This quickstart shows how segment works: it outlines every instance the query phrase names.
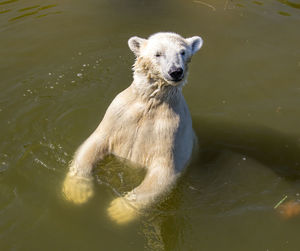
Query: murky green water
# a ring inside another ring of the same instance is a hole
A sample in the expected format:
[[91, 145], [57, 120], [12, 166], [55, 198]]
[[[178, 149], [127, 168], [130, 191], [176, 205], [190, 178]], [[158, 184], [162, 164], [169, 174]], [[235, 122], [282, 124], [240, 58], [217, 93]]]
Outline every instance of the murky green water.
[[[190, 0], [158, 1], [92, 0], [82, 1], [0, 0], [0, 140], [0, 250], [196, 250], [207, 251], [300, 250], [300, 218], [282, 220], [273, 208], [285, 195], [294, 200], [300, 199], [300, 43], [300, 2], [296, 0], [237, 1], [223, 0], [194, 1]], [[174, 191], [165, 201], [150, 210], [146, 216], [127, 226], [118, 226], [111, 222], [106, 213], [109, 203], [117, 194], [131, 189], [141, 176], [110, 157], [96, 171], [96, 196], [84, 206], [74, 206], [64, 200], [61, 193], [61, 184], [67, 171], [67, 166], [76, 148], [97, 126], [113, 97], [131, 83], [131, 68], [134, 58], [127, 46], [127, 39], [132, 35], [147, 36], [158, 31], [175, 31], [185, 36], [200, 35], [204, 40], [204, 47], [194, 58], [191, 66], [189, 82], [183, 91], [192, 114], [194, 126], [202, 146], [201, 156], [191, 164]]]

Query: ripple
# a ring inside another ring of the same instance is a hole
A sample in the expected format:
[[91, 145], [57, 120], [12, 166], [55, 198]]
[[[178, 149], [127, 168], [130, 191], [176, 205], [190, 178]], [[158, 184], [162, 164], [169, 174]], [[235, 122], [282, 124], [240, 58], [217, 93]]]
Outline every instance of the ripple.
[[24, 8], [17, 10], [20, 12], [21, 12], [34, 9], [40, 7], [40, 5], [35, 5], [33, 6]]
[[[21, 15], [14, 17], [8, 20], [11, 21], [15, 21], [19, 19], [22, 19], [29, 16], [33, 16], [36, 14], [38, 14], [43, 11], [46, 10], [56, 7], [57, 7], [57, 4], [51, 4], [49, 5], [44, 6], [36, 5], [27, 7], [19, 9], [18, 12], [21, 12], [30, 11], [30, 12], [25, 13]], [[40, 14], [42, 15], [35, 16], [38, 18], [47, 16], [51, 14], [59, 14], [63, 12], [61, 11], [54, 11], [56, 12], [42, 13]]]
[[32, 11], [34, 12], [29, 12], [19, 16], [9, 19], [9, 21], [14, 21], [25, 17], [33, 15], [38, 13], [38, 11]]
[[17, 0], [7, 0], [9, 1], [0, 2], [0, 5], [10, 4], [11, 3], [19, 1]]
[[38, 18], [45, 17], [51, 15], [59, 14], [63, 13], [60, 11], [56, 11], [58, 12], [51, 12], [41, 15], [35, 17]]
[[263, 5], [263, 3], [258, 1], [253, 1], [253, 3], [259, 5]]
[[283, 4], [293, 8], [300, 9], [300, 4], [299, 3], [295, 3], [291, 1], [285, 0], [276, 0], [279, 2]]
[[55, 7], [58, 5], [56, 4], [51, 4], [53, 5], [49, 5], [42, 7], [40, 7], [39, 10], [43, 10]]
[[[8, 0], [10, 1], [6, 1], [0, 2], [0, 14], [4, 19], [5, 20], [6, 19], [7, 24], [15, 22], [22, 20], [26, 20], [29, 18], [38, 18], [45, 17], [51, 15], [55, 15], [63, 13], [64, 12], [58, 9], [58, 4], [44, 4], [44, 6], [42, 1], [41, 4], [37, 3], [26, 3], [20, 2], [17, 0]], [[2, 21], [1, 23], [5, 28], [5, 22]]]
[[291, 14], [287, 13], [288, 12], [278, 11], [278, 14], [284, 16], [291, 16]]
[[12, 11], [9, 9], [7, 10], [0, 11], [0, 14], [2, 14]]

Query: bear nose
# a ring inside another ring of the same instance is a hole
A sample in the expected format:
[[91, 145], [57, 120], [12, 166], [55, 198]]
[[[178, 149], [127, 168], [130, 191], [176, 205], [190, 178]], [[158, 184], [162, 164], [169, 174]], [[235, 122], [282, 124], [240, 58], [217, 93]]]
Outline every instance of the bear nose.
[[172, 67], [169, 72], [168, 72], [170, 76], [171, 76], [174, 81], [178, 81], [182, 79], [183, 70], [180, 66], [179, 68], [172, 69]]

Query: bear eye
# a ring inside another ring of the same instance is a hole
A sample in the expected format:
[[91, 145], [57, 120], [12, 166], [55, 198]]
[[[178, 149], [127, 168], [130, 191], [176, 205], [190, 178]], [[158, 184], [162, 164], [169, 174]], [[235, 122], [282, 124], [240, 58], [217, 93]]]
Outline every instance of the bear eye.
[[183, 56], [185, 55], [185, 51], [183, 50], [179, 52], [181, 53], [180, 54]]
[[158, 51], [155, 55], [155, 57], [160, 57], [161, 55], [160, 51], [159, 53]]

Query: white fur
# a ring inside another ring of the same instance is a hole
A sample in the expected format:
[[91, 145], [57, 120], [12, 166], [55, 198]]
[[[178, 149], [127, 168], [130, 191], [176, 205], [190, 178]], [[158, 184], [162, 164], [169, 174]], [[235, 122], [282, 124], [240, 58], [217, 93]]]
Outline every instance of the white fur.
[[[137, 58], [134, 67], [134, 81], [129, 87], [116, 96], [107, 110], [101, 123], [92, 135], [80, 146], [75, 155], [64, 183], [64, 193], [67, 199], [76, 203], [83, 203], [93, 195], [92, 170], [94, 164], [108, 154], [113, 154], [119, 157], [124, 158], [147, 168], [147, 173], [142, 183], [131, 191], [125, 196], [114, 200], [108, 210], [110, 216], [117, 222], [122, 223], [132, 220], [143, 209], [155, 202], [159, 197], [170, 189], [190, 160], [193, 148], [194, 136], [190, 114], [188, 108], [181, 91], [182, 86], [186, 81], [187, 65], [191, 57], [202, 45], [202, 40], [199, 36], [186, 39], [174, 33], [158, 33], [151, 36], [148, 40], [136, 37], [132, 37], [128, 42], [130, 48], [135, 54]], [[171, 81], [168, 75], [168, 70], [173, 64], [184, 68], [184, 78], [178, 82]], [[186, 55], [180, 55], [184, 49]]]

